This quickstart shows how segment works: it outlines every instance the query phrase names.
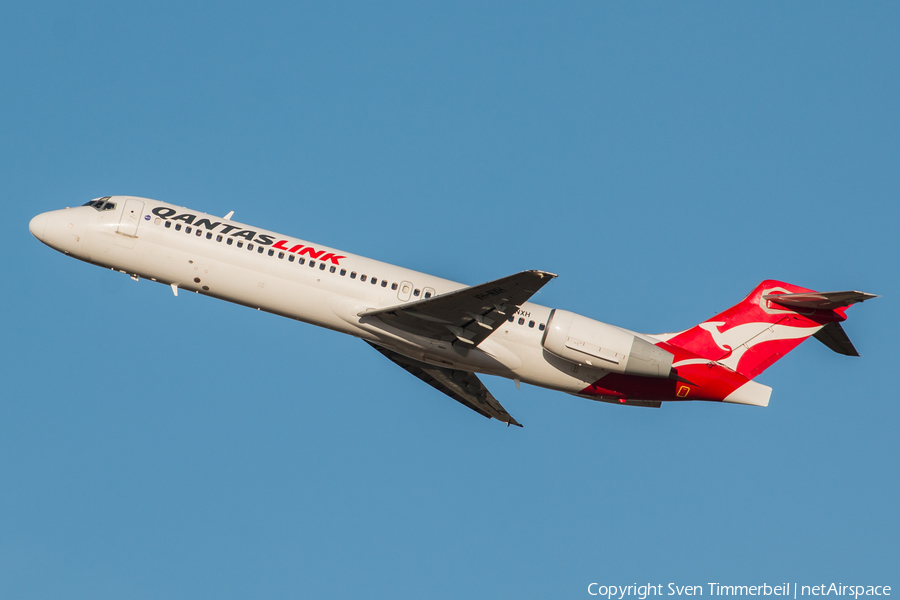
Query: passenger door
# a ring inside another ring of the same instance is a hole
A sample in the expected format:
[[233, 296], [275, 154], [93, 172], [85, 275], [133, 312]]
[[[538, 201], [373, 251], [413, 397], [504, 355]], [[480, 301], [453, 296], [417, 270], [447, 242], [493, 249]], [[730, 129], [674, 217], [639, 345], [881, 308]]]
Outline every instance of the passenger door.
[[117, 231], [119, 233], [131, 237], [137, 237], [137, 232], [143, 212], [144, 202], [136, 199], [128, 198], [125, 203]]

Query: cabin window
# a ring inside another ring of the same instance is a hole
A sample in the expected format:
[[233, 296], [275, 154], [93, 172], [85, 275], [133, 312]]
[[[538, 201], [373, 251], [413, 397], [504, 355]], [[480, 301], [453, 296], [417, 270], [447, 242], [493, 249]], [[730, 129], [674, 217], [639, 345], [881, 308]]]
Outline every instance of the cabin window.
[[156, 226], [161, 224], [161, 218], [157, 217], [154, 222]]
[[211, 240], [213, 236], [213, 234], [211, 233], [207, 233], [205, 238]]
[[171, 223], [170, 221], [166, 221], [164, 226], [167, 228], [169, 228], [171, 227]]
[[415, 289], [414, 292], [414, 296], [418, 297], [420, 295], [420, 291], [419, 289]]
[[292, 254], [291, 253], [288, 257], [289, 262], [293, 262], [295, 260], [295, 256]]
[[425, 299], [431, 298], [432, 295], [431, 292], [427, 292], [424, 294], [424, 298], [427, 298]]
[[387, 280], [382, 280], [381, 283], [381, 287], [386, 288], [388, 283]]
[[305, 258], [300, 257], [299, 259], [298, 257], [298, 264], [302, 265], [305, 264]]
[[522, 319], [521, 316], [518, 320], [518, 324], [521, 325], [523, 325], [525, 321], [523, 317]]
[[327, 264], [323, 262], [319, 264], [319, 269], [324, 271], [326, 269], [327, 265]]
[[545, 324], [541, 323], [540, 325], [539, 323], [539, 330], [543, 331], [545, 328]]
[[239, 248], [243, 248], [243, 241], [239, 240], [238, 242], [237, 240], [237, 247]]
[[510, 316], [507, 321], [511, 323], [514, 322], [515, 317], [514, 316]]
[[278, 256], [279, 259], [283, 259], [285, 257], [285, 253], [284, 252], [280, 252], [279, 251]]
[[346, 269], [341, 269], [340, 271], [340, 275], [343, 276], [345, 276], [347, 272]]
[[198, 229], [196, 231], [196, 235], [197, 237], [201, 237], [203, 234], [202, 230]]
[[226, 244], [228, 245], [232, 245], [234, 240], [232, 239], [234, 238], [227, 238], [226, 240]]
[[398, 289], [398, 284], [396, 283], [392, 283], [391, 285], [391, 289], [395, 291]]
[[410, 288], [408, 285], [404, 285], [401, 291], [402, 291], [403, 294], [409, 294]]
[[182, 229], [182, 225], [179, 223], [178, 225], [177, 223], [175, 227], [176, 231], [180, 231]]
[[315, 268], [316, 264], [317, 263], [313, 260], [310, 260], [309, 265], [311, 268]]
[[192, 228], [189, 226], [188, 225], [185, 229], [185, 230], [187, 234], [191, 234], [192, 232]]
[[331, 266], [329, 270], [330, 273], [334, 273], [336, 272], [336, 268], [335, 266]]
[[254, 249], [254, 244], [250, 243], [248, 243], [247, 246], [248, 250], [251, 251]]
[[[268, 256], [274, 256], [275, 252], [274, 249], [269, 249], [268, 252]], [[260, 247], [261, 252], [262, 251], [262, 247]]]
[[355, 272], [351, 272], [350, 277], [351, 279], [355, 279], [357, 277], [357, 273]]
[[222, 242], [223, 238], [222, 235], [217, 235], [216, 237], [216, 241], [218, 242]]
[[367, 279], [367, 275], [363, 274], [360, 277], [360, 281], [363, 282], [365, 282]]
[[374, 285], [376, 285], [378, 280], [376, 279], [378, 278], [373, 277], [371, 280], [371, 284]]
[[535, 325], [535, 321], [531, 320], [530, 322], [529, 320], [528, 326], [529, 328], [533, 328]]

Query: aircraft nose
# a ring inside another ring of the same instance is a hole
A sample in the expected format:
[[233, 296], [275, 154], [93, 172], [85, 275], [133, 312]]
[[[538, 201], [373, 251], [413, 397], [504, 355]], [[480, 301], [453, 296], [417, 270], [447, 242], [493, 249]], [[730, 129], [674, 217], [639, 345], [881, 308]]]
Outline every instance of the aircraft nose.
[[49, 218], [47, 213], [41, 213], [32, 219], [29, 224], [29, 230], [38, 240], [43, 241], [44, 231]]

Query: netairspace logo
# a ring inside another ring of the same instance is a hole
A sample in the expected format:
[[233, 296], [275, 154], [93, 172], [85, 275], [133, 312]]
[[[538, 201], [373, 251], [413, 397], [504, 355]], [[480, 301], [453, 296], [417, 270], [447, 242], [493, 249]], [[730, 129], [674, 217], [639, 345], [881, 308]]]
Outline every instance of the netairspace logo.
[[776, 596], [797, 598], [801, 596], [839, 596], [852, 597], [856, 600], [862, 596], [890, 596], [891, 587], [882, 585], [845, 585], [838, 583], [811, 585], [802, 585], [795, 583], [783, 583], [772, 585], [764, 583], [760, 585], [727, 585], [716, 582], [703, 585], [651, 584], [621, 586], [613, 585], [602, 585], [595, 582], [588, 585], [588, 594], [592, 596], [602, 596], [610, 600], [623, 600], [627, 597], [635, 597], [639, 600], [645, 600], [650, 596]]

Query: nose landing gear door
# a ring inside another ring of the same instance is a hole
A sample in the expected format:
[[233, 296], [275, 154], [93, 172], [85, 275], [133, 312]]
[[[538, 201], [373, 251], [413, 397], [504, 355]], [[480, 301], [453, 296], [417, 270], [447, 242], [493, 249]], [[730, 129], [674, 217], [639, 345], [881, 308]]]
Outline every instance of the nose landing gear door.
[[117, 232], [130, 237], [137, 237], [137, 232], [142, 216], [144, 206], [144, 202], [136, 199], [128, 198], [125, 203], [118, 227]]

